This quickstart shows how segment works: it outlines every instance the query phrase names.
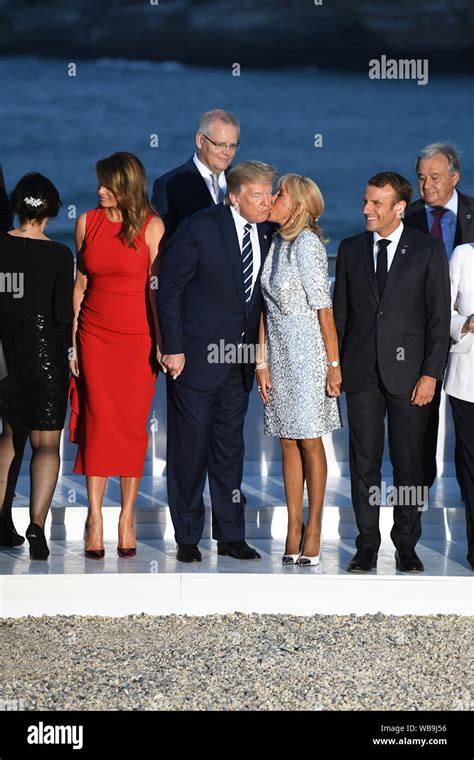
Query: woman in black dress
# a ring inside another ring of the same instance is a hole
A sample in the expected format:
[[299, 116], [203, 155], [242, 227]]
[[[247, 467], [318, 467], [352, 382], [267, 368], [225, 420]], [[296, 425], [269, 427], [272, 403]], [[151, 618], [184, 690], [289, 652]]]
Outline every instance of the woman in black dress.
[[19, 227], [7, 232], [0, 232], [0, 338], [4, 361], [0, 367], [0, 412], [3, 418], [3, 430], [0, 440], [0, 545], [10, 547], [21, 545], [25, 539], [16, 532], [12, 519], [12, 502], [26, 442], [29, 437], [32, 450], [30, 470], [30, 523], [25, 536], [30, 543], [30, 559], [47, 559], [49, 552], [44, 532], [44, 525], [57, 482], [60, 462], [59, 447], [67, 409], [68, 378], [68, 349], [71, 341], [73, 269], [73, 255], [68, 247], [50, 240], [43, 232], [49, 220], [57, 215], [61, 204], [57, 188], [45, 177], [37, 172], [23, 176], [11, 194], [10, 199], [12, 208], [19, 218]]

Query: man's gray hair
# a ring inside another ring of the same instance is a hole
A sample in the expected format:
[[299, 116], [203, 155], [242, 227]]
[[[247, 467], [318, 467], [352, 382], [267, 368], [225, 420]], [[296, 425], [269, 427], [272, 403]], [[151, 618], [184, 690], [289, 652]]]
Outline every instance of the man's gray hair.
[[433, 143], [420, 150], [417, 157], [416, 170], [418, 170], [419, 162], [422, 160], [431, 158], [439, 153], [447, 157], [448, 163], [448, 170], [450, 175], [457, 173], [461, 174], [461, 164], [460, 157], [454, 146], [448, 143]]
[[207, 136], [212, 125], [216, 121], [220, 121], [225, 124], [235, 126], [240, 132], [240, 125], [238, 119], [230, 112], [220, 109], [213, 109], [203, 114], [200, 118], [198, 124], [197, 131]]
[[227, 191], [225, 203], [230, 203], [229, 197], [229, 193], [239, 194], [243, 185], [255, 182], [268, 182], [273, 185], [277, 173], [275, 168], [268, 164], [258, 161], [252, 160], [248, 160], [235, 165], [228, 173], [226, 178], [227, 182]]

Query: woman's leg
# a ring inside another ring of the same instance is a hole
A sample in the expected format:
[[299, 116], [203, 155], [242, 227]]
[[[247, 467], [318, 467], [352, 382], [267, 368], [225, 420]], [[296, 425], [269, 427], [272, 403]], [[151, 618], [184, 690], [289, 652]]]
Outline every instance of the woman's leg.
[[13, 426], [4, 419], [3, 426], [3, 431], [0, 439], [0, 530], [3, 535], [0, 539], [8, 540], [8, 534], [15, 531], [12, 519], [12, 505], [17, 481], [23, 457], [25, 445], [28, 437], [28, 432], [27, 428]]
[[282, 451], [282, 463], [284, 484], [288, 513], [288, 531], [284, 554], [299, 554], [301, 538], [304, 483], [304, 474], [302, 457], [299, 449], [297, 439], [280, 439]]
[[30, 464], [30, 523], [34, 523], [43, 529], [57, 483], [60, 464], [60, 455], [59, 451], [61, 434], [61, 430], [46, 431], [32, 430], [30, 434], [30, 442], [32, 450], [32, 456]]
[[304, 463], [304, 469], [308, 493], [309, 515], [305, 531], [303, 553], [306, 556], [314, 557], [319, 555], [321, 546], [321, 518], [327, 478], [327, 462], [323, 443], [321, 438], [300, 440], [300, 445]]
[[118, 546], [122, 548], [134, 548], [136, 545], [136, 540], [134, 518], [134, 508], [137, 497], [140, 482], [140, 478], [124, 476], [120, 476], [121, 496], [121, 512], [119, 520], [118, 533]]
[[103, 550], [103, 528], [102, 507], [103, 499], [107, 482], [107, 477], [101, 476], [86, 476], [86, 482], [89, 506], [86, 527], [85, 551], [98, 551]]

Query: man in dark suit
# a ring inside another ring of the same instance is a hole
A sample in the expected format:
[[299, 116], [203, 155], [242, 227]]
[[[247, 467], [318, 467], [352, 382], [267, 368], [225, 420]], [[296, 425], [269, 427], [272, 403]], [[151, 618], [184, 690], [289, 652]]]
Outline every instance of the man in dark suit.
[[223, 201], [227, 190], [226, 172], [239, 147], [239, 123], [235, 116], [229, 112], [219, 109], [215, 109], [206, 113], [200, 118], [195, 138], [196, 152], [186, 163], [166, 173], [154, 182], [152, 196], [152, 204], [163, 220], [168, 238], [182, 219], [199, 210], [210, 207]]
[[[452, 145], [445, 143], [434, 143], [421, 150], [417, 158], [416, 168], [420, 198], [409, 207], [405, 221], [407, 225], [443, 241], [449, 259], [455, 246], [474, 241], [474, 198], [463, 194], [456, 189], [461, 173], [461, 164], [459, 155]], [[435, 396], [430, 404], [427, 427], [425, 432], [424, 453], [425, 486], [431, 487], [437, 475], [436, 457], [441, 393], [441, 382], [436, 385]], [[462, 492], [460, 453], [456, 450], [455, 454], [456, 470], [459, 484]]]
[[13, 221], [13, 218], [4, 180], [1, 164], [0, 165], [0, 229], [5, 231], [11, 229]]
[[352, 499], [359, 533], [356, 540], [357, 552], [347, 567], [349, 572], [367, 572], [376, 567], [380, 542], [379, 511], [381, 500], [381, 472], [386, 412], [388, 417], [388, 435], [394, 482], [392, 497], [394, 522], [391, 537], [396, 549], [396, 567], [403, 572], [423, 571], [423, 565], [414, 549], [421, 535], [421, 513], [425, 495], [423, 485], [423, 438], [429, 403], [433, 396], [437, 379], [441, 381], [445, 369], [450, 327], [450, 288], [447, 258], [442, 243], [403, 225], [401, 218], [411, 198], [411, 186], [400, 174], [383, 171], [371, 178], [365, 191], [364, 210], [367, 232], [341, 241], [337, 260], [333, 310], [340, 344], [343, 384], [346, 393], [350, 440], [350, 463]]
[[202, 561], [198, 545], [204, 526], [203, 488], [208, 474], [212, 508], [212, 534], [218, 543], [218, 554], [241, 559], [257, 559], [261, 556], [245, 542], [244, 509], [240, 491], [243, 469], [243, 426], [254, 375], [254, 352], [250, 349], [258, 343], [259, 320], [262, 304], [259, 280], [261, 266], [271, 243], [271, 227], [264, 224], [270, 212], [275, 169], [261, 162], [247, 161], [234, 167], [228, 174], [227, 205], [215, 205], [183, 220], [172, 238], [160, 269], [158, 293], [158, 312], [162, 344], [161, 364], [167, 369], [168, 424], [167, 439], [167, 469], [168, 499], [175, 532], [178, 560], [186, 562]]

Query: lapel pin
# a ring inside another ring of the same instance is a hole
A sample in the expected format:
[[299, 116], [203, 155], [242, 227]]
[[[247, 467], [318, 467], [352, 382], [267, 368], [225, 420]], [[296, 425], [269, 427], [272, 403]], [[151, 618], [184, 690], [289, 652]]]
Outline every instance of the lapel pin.
[[470, 213], [466, 215], [466, 219], [469, 220], [472, 218], [472, 213], [471, 215]]
[[406, 254], [407, 250], [407, 247], [404, 246], [405, 247], [401, 248], [401, 249], [400, 253], [403, 255]]

